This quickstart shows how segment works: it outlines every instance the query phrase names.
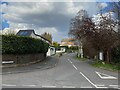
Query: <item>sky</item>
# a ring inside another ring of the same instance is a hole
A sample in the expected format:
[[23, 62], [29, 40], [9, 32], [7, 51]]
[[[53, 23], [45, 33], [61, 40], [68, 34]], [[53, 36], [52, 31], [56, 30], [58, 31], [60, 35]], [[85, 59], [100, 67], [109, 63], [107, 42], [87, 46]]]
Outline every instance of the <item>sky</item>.
[[[60, 42], [62, 39], [67, 38], [68, 38], [68, 34], [70, 25], [70, 20], [75, 17], [75, 16], [79, 10], [83, 9], [87, 11], [90, 17], [93, 15], [94, 15], [99, 11], [97, 7], [97, 3], [95, 2], [74, 2], [70, 1], [72, 2], [12, 2], [5, 3], [5, 2], [1, 4], [1, 14], [0, 12], [2, 24], [0, 28], [3, 31], [10, 30], [14, 30], [17, 32], [21, 29], [34, 29], [36, 34], [41, 34], [45, 32], [48, 32], [52, 34], [53, 40], [54, 41]], [[107, 4], [105, 3], [102, 4], [104, 5], [102, 6], [107, 7]]]

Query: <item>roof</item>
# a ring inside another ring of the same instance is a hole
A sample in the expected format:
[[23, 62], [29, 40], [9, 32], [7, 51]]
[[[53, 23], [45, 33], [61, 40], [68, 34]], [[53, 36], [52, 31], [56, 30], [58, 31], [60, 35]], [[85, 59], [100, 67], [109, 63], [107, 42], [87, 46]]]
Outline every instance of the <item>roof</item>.
[[24, 36], [30, 36], [33, 32], [35, 34], [34, 30], [19, 30], [19, 32], [15, 35]]
[[49, 42], [50, 44], [51, 42], [49, 40], [40, 35], [36, 34], [35, 35], [40, 37]]
[[73, 38], [67, 38], [65, 39], [64, 39], [60, 42], [74, 42], [76, 40]]
[[51, 42], [50, 41], [40, 35], [34, 33], [36, 32], [32, 29], [30, 30], [31, 29], [27, 30], [19, 30], [19, 32], [15, 35], [22, 36], [31, 36], [32, 32], [33, 33], [37, 36], [40, 37], [45, 40], [49, 42], [50, 44]]

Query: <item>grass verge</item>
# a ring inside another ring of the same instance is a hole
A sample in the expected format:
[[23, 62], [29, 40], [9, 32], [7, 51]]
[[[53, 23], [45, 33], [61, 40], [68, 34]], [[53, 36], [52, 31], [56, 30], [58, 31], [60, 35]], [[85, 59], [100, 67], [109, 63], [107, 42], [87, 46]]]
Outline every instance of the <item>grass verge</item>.
[[92, 66], [105, 69], [115, 71], [120, 71], [120, 65], [114, 64], [108, 64], [101, 61], [96, 61], [98, 62], [94, 62], [92, 65]]
[[79, 57], [77, 55], [74, 57], [76, 61], [77, 60], [84, 61], [88, 59]]
[[[100, 68], [113, 71], [119, 71], [120, 73], [120, 63], [116, 64], [109, 64], [99, 60], [94, 60], [94, 61], [91, 65], [94, 67]], [[74, 59], [76, 60], [85, 61], [89, 59], [85, 58], [81, 58], [76, 55], [75, 57], [74, 55]]]

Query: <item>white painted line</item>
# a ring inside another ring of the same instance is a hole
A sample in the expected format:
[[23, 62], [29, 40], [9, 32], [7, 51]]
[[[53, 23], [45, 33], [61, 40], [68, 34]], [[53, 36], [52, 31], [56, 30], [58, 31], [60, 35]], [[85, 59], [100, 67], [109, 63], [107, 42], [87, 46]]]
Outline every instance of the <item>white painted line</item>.
[[113, 88], [118, 88], [118, 85], [108, 85]]
[[76, 88], [73, 86], [63, 86], [63, 88]]
[[2, 64], [10, 64], [14, 63], [14, 61], [2, 61]]
[[6, 84], [2, 84], [2, 86], [16, 86], [18, 85], [14, 85]]
[[[103, 73], [97, 72], [95, 71], [98, 76], [102, 79], [118, 79], [116, 77], [108, 75]], [[102, 75], [103, 75], [103, 76], [102, 77]]]
[[108, 86], [113, 86], [118, 87], [118, 85], [110, 85]]
[[55, 88], [57, 86], [43, 86], [41, 87], [48, 88]]
[[37, 85], [21, 85], [23, 86], [34, 87]]
[[78, 70], [76, 66], [72, 64], [75, 69]]
[[91, 84], [95, 87], [97, 87], [94, 83], [87, 78], [82, 72], [79, 73]]
[[107, 87], [95, 87], [98, 88], [109, 88]]
[[12, 72], [7, 72], [9, 74]]
[[82, 87], [82, 86], [79, 88], [94, 88], [90, 86], [88, 86]]
[[70, 63], [72, 64], [71, 60]]
[[72, 61], [71, 63], [70, 59], [67, 60], [72, 64]]

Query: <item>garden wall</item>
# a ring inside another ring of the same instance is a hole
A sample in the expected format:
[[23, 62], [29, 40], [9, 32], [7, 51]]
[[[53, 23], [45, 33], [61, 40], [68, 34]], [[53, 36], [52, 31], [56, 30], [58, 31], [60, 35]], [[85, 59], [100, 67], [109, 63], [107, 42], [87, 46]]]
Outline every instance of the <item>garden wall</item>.
[[[19, 66], [23, 65], [30, 64], [34, 63], [39, 62], [45, 59], [46, 55], [42, 53], [38, 54], [30, 54], [20, 55], [6, 54], [2, 55], [2, 62], [7, 62], [2, 64], [4, 65], [2, 66], [7, 65], [21, 65]], [[13, 61], [13, 63], [6, 63], [10, 61]]]

